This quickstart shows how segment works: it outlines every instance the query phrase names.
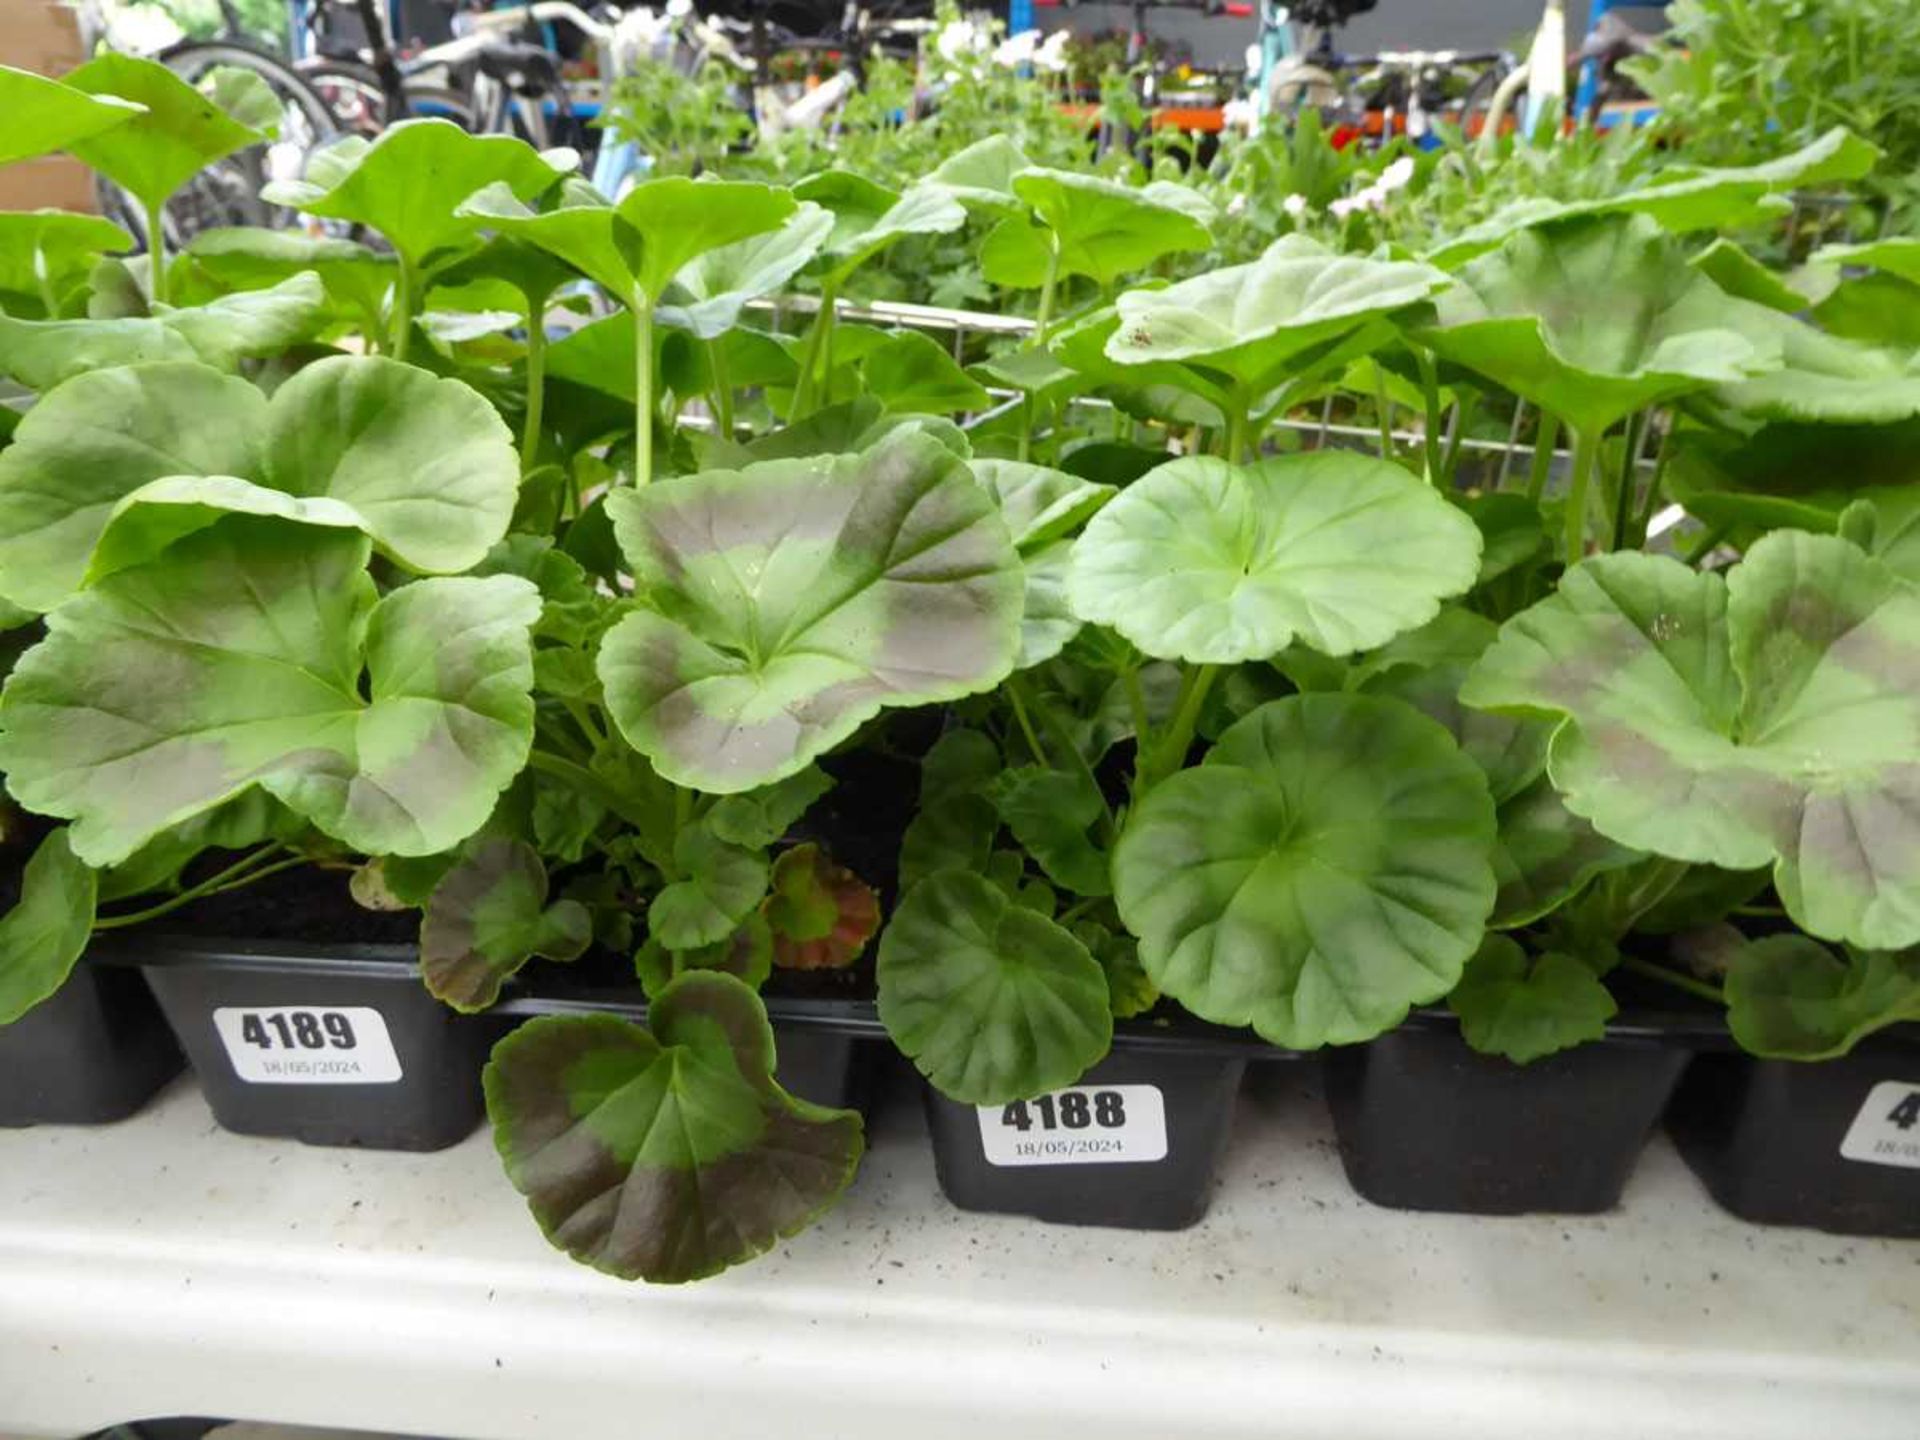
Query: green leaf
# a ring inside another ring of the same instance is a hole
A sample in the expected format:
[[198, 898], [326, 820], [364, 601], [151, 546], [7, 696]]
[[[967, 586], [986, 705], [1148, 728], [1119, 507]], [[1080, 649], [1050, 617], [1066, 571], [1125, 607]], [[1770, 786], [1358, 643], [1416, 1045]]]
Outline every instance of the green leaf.
[[941, 414], [985, 409], [991, 401], [988, 392], [965, 373], [940, 343], [920, 332], [908, 330], [889, 336], [859, 363], [868, 392], [880, 400], [890, 412]]
[[676, 974], [694, 969], [730, 975], [757, 991], [771, 975], [774, 958], [774, 935], [763, 915], [755, 909], [730, 936], [713, 944], [671, 954], [651, 936], [636, 955], [636, 969], [649, 1000], [657, 1000]]
[[1102, 796], [1082, 775], [1029, 766], [1007, 769], [988, 784], [986, 791], [1006, 826], [1056, 885], [1082, 896], [1104, 896], [1112, 893], [1109, 856], [1094, 844], [1087, 833], [1109, 814]]
[[96, 260], [105, 252], [123, 252], [133, 249], [133, 238], [118, 225], [102, 217], [44, 209], [0, 212], [0, 296], [11, 314], [30, 315], [41, 305], [42, 287], [60, 300], [85, 279]]
[[470, 244], [474, 223], [455, 209], [463, 199], [495, 183], [522, 200], [544, 191], [574, 168], [578, 158], [570, 151], [538, 152], [519, 139], [502, 135], [473, 135], [445, 119], [409, 119], [389, 126], [371, 145], [355, 136], [337, 142], [312, 156], [304, 180], [272, 182], [262, 189], [262, 199], [322, 218], [350, 221], [376, 229], [406, 258], [417, 264], [438, 251]]
[[1079, 530], [1086, 521], [1119, 492], [1116, 486], [1093, 482], [1060, 470], [1011, 460], [977, 459], [970, 465], [975, 478], [992, 494], [1017, 546], [1026, 555], [1051, 547], [1054, 542]]
[[777, 228], [701, 254], [675, 274], [658, 309], [658, 319], [664, 324], [685, 329], [702, 339], [713, 340], [736, 326], [749, 302], [779, 292], [819, 251], [833, 225], [833, 216], [821, 207], [803, 203]]
[[750, 849], [763, 849], [779, 841], [833, 785], [833, 779], [817, 767], [810, 766], [782, 780], [756, 790], [722, 797], [707, 814], [705, 822], [719, 839]]
[[1618, 1012], [1613, 996], [1589, 966], [1566, 954], [1549, 952], [1531, 960], [1519, 944], [1506, 936], [1489, 936], [1448, 999], [1449, 1008], [1459, 1017], [1464, 1038], [1475, 1051], [1525, 1064], [1605, 1035], [1607, 1022]]
[[1123, 275], [1143, 270], [1167, 254], [1207, 250], [1213, 242], [1210, 230], [1190, 210], [1170, 204], [1160, 195], [1102, 178], [1070, 171], [1033, 167], [1016, 174], [1010, 183], [1016, 196], [1030, 206], [1057, 243], [1059, 275], [1087, 275], [1107, 290]]
[[0, 166], [63, 150], [127, 123], [143, 113], [143, 105], [111, 95], [100, 95], [26, 70], [0, 65], [0, 110], [9, 120], [0, 140]]
[[89, 557], [116, 503], [150, 481], [177, 474], [244, 475], [258, 470], [266, 401], [252, 385], [196, 365], [157, 365], [84, 374], [49, 392], [22, 421], [12, 444], [0, 453], [0, 595], [34, 611], [46, 611], [79, 586]]
[[766, 895], [769, 867], [764, 853], [724, 842], [705, 826], [691, 825], [681, 830], [675, 841], [674, 860], [685, 877], [662, 888], [647, 910], [650, 936], [669, 951], [691, 950], [723, 941], [739, 927]]
[[1245, 384], [1259, 395], [1289, 376], [1301, 356], [1354, 334], [1373, 322], [1429, 298], [1445, 285], [1448, 277], [1423, 264], [1339, 255], [1304, 236], [1291, 235], [1277, 241], [1252, 263], [1215, 269], [1162, 289], [1127, 292], [1119, 297], [1117, 324], [1104, 346], [1107, 357], [1125, 366], [1178, 362], [1202, 366]]
[[519, 484], [519, 464], [511, 433], [486, 401], [466, 386], [387, 359], [341, 356], [307, 366], [266, 401], [251, 385], [190, 364], [141, 366], [82, 375], [49, 393], [22, 424], [14, 444], [0, 454], [0, 567], [9, 600], [48, 610], [91, 573], [96, 576], [148, 560], [178, 538], [237, 510], [364, 530], [394, 559], [414, 570], [461, 571], [478, 563], [506, 530]]
[[1865, 1037], [1892, 1024], [1920, 1020], [1920, 955], [1859, 952], [1841, 960], [1815, 941], [1799, 935], [1775, 935], [1748, 943], [1733, 956], [1725, 981], [1729, 1026], [1737, 1042], [1750, 1053], [1776, 1059], [1817, 1061], [1844, 1056]]
[[805, 970], [840, 969], [852, 964], [879, 927], [879, 903], [875, 892], [850, 870], [837, 863], [816, 845], [808, 842], [783, 852], [773, 867], [769, 893], [760, 910], [771, 932], [774, 962], [783, 968]]
[[1713, 394], [1718, 402], [1744, 415], [1762, 419], [1839, 424], [1891, 424], [1920, 416], [1920, 353], [1883, 349], [1828, 335], [1797, 319], [1779, 316], [1773, 325], [1780, 343], [1782, 368], [1719, 388]]
[[950, 233], [965, 224], [966, 212], [946, 187], [930, 184], [916, 185], [903, 194], [845, 170], [828, 169], [809, 176], [794, 186], [794, 196], [823, 208], [833, 217], [825, 248], [835, 283], [843, 281], [862, 264], [906, 235]]
[[938, 1090], [964, 1104], [1003, 1104], [1072, 1083], [1108, 1052], [1113, 1033], [1105, 974], [1084, 945], [1049, 919], [1012, 901], [998, 888], [980, 876], [948, 871], [914, 886], [897, 908], [881, 940], [877, 969], [879, 1015], [891, 1038]]
[[[1688, 264], [1677, 242], [1650, 220], [1635, 217], [1577, 220], [1515, 235], [1498, 250], [1462, 267], [1454, 286], [1438, 295], [1434, 323], [1414, 327], [1413, 336], [1446, 358], [1496, 382], [1590, 435], [1649, 405], [1779, 368], [1778, 316], [1764, 307], [1729, 296]], [[1591, 303], [1596, 294], [1610, 297], [1603, 307]]]
[[15, 1022], [62, 987], [90, 939], [95, 914], [97, 874], [73, 855], [65, 828], [54, 830], [42, 841], [22, 873], [20, 899], [0, 920], [0, 1028]]
[[161, 831], [257, 784], [335, 838], [367, 854], [427, 855], [448, 849], [480, 826], [529, 753], [533, 713], [528, 629], [540, 613], [535, 587], [512, 577], [419, 580], [378, 600], [365, 568], [369, 542], [354, 533], [313, 529], [250, 516], [232, 516], [181, 541], [158, 562], [117, 573], [48, 616], [48, 637], [19, 659], [0, 699], [0, 764], [17, 799], [38, 812], [70, 819], [74, 853], [96, 867], [117, 864]]
[[1013, 189], [1014, 176], [1030, 168], [1030, 161], [1014, 142], [996, 132], [949, 156], [928, 175], [927, 184], [942, 188], [965, 204], [996, 210], [1014, 209], [1021, 204]]
[[420, 972], [429, 992], [458, 1011], [475, 1014], [497, 1001], [503, 984], [535, 956], [570, 962], [584, 952], [592, 936], [591, 918], [584, 905], [567, 898], [549, 905], [547, 874], [538, 854], [521, 840], [483, 835], [472, 842], [434, 889], [424, 911], [420, 937]]
[[1086, 946], [1105, 971], [1110, 997], [1110, 1009], [1115, 1019], [1132, 1018], [1150, 1011], [1160, 1000], [1159, 993], [1139, 962], [1137, 944], [1131, 936], [1114, 933], [1096, 922], [1082, 920], [1072, 923], [1071, 933]]
[[858, 455], [782, 461], [664, 481], [611, 495], [608, 508], [635, 579], [634, 609], [606, 635], [598, 662], [610, 710], [621, 731], [670, 781], [721, 795], [754, 789], [799, 771], [885, 707], [948, 700], [989, 688], [1010, 672], [1017, 650], [1022, 585], [1016, 556], [990, 500], [949, 450], [923, 435], [907, 430]]
[[1140, 960], [1159, 989], [1205, 1020], [1252, 1027], [1275, 1044], [1301, 1049], [1366, 1040], [1398, 1023], [1411, 1007], [1446, 995], [1479, 945], [1496, 890], [1489, 857], [1495, 815], [1481, 773], [1439, 726], [1395, 700], [1314, 693], [1266, 703], [1227, 729], [1201, 766], [1176, 774], [1149, 791], [1130, 816], [1113, 861], [1115, 897], [1122, 918], [1140, 941]]
[[1028, 553], [1022, 559], [1026, 585], [1020, 631], [1020, 645], [1015, 669], [1026, 670], [1057, 657], [1084, 627], [1069, 603], [1068, 584], [1072, 566], [1072, 543], [1062, 539], [1044, 549]]
[[325, 320], [323, 286], [313, 275], [298, 274], [271, 289], [222, 297], [196, 307], [159, 306], [152, 316], [25, 321], [0, 316], [0, 373], [10, 374], [29, 388], [45, 391], [65, 381], [102, 368], [166, 361], [198, 361], [230, 371], [244, 358], [277, 355], [315, 334]]
[[1299, 640], [1330, 656], [1368, 649], [1433, 618], [1442, 598], [1472, 586], [1479, 567], [1480, 533], [1458, 509], [1399, 466], [1346, 451], [1279, 457], [1241, 468], [1207, 456], [1177, 459], [1136, 482], [1091, 520], [1074, 547], [1067, 589], [1075, 613], [1086, 622], [1110, 625], [1148, 656], [1212, 664], [1267, 659]]
[[1761, 262], [1734, 241], [1722, 237], [1691, 257], [1689, 263], [1729, 294], [1793, 315], [1824, 299], [1838, 283], [1837, 275], [1811, 268], [1785, 275]]
[[1499, 803], [1498, 835], [1493, 858], [1499, 889], [1489, 926], [1505, 930], [1532, 923], [1548, 915], [1576, 896], [1598, 875], [1631, 865], [1644, 858], [1640, 852], [1616, 844], [1569, 810], [1549, 781], [1543, 777], [1523, 792]]
[[161, 205], [207, 165], [267, 138], [227, 114], [218, 104], [158, 62], [108, 51], [65, 75], [64, 84], [96, 96], [117, 98], [143, 106], [145, 111], [127, 122], [66, 146], [78, 158], [126, 190], [148, 208]]
[[1840, 539], [1781, 530], [1757, 542], [1728, 577], [1696, 573], [1666, 557], [1622, 553], [1587, 561], [1563, 577], [1558, 593], [1511, 620], [1469, 677], [1461, 698], [1469, 705], [1557, 717], [1549, 770], [1569, 809], [1621, 844], [1657, 855], [1738, 870], [1770, 864], [1787, 912], [1808, 932], [1870, 947], [1899, 948], [1920, 938], [1920, 702], [1908, 677], [1920, 672], [1920, 597], [1882, 564]]
[[266, 290], [308, 270], [319, 277], [332, 303], [363, 325], [379, 315], [395, 273], [394, 258], [348, 240], [332, 237], [311, 237], [293, 232], [236, 227], [202, 230], [189, 241], [185, 253], [191, 266], [219, 285], [234, 290]]
[[978, 873], [986, 869], [999, 823], [996, 808], [985, 798], [984, 789], [1001, 769], [1001, 756], [992, 741], [978, 731], [959, 729], [944, 733], [923, 759], [919, 806], [903, 837], [899, 866], [899, 886], [902, 893], [912, 890], [921, 880], [944, 869], [955, 869]]
[[774, 1082], [775, 1044], [763, 1007], [751, 989], [729, 975], [694, 972], [671, 982], [650, 1009], [649, 1030], [606, 1015], [538, 1017], [498, 1044], [484, 1074], [488, 1109], [506, 1171], [550, 1241], [578, 1261], [622, 1278], [677, 1283], [704, 1278], [762, 1253], [819, 1219], [851, 1181], [862, 1150], [858, 1113], [824, 1109], [791, 1097]]

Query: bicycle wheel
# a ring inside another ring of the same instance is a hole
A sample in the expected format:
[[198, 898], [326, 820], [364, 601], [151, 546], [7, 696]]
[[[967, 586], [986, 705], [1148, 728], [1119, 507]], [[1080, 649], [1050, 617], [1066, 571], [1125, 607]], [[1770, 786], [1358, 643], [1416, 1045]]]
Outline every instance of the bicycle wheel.
[[[330, 107], [341, 131], [376, 138], [389, 122], [386, 94], [372, 67], [345, 60], [327, 59], [302, 63], [302, 75]], [[475, 131], [477, 122], [472, 102], [466, 95], [450, 87], [407, 81], [403, 85], [412, 117], [450, 119], [464, 129]]]
[[198, 87], [218, 69], [245, 70], [261, 80], [280, 105], [275, 137], [209, 166], [167, 203], [166, 216], [170, 237], [181, 243], [206, 229], [240, 224], [282, 229], [293, 222], [293, 213], [260, 200], [259, 191], [269, 180], [299, 177], [311, 152], [338, 133], [331, 109], [292, 65], [273, 54], [236, 40], [180, 43], [160, 55], [161, 62], [187, 83]]

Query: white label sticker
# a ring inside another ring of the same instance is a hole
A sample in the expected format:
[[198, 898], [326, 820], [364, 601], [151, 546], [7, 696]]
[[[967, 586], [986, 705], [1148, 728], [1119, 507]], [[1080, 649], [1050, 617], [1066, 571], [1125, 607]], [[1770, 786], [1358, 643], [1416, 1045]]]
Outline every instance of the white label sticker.
[[400, 1081], [402, 1069], [380, 1011], [366, 1007], [275, 1007], [267, 1008], [218, 1008], [213, 1018], [238, 1078], [248, 1083], [315, 1085], [384, 1084]]
[[1883, 1081], [1874, 1086], [1841, 1143], [1840, 1152], [1844, 1159], [1867, 1163], [1920, 1169], [1920, 1082]]
[[1169, 1153], [1162, 1091], [1149, 1084], [1100, 1086], [1074, 1086], [1008, 1105], [976, 1107], [983, 1148], [988, 1163], [1002, 1167], [1156, 1162]]

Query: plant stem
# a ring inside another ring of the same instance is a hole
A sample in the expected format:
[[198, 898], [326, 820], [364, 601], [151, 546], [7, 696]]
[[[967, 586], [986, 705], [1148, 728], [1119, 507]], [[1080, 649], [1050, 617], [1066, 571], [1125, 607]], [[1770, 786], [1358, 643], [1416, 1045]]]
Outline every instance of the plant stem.
[[1135, 794], [1136, 798], [1152, 785], [1181, 768], [1192, 743], [1202, 705], [1220, 669], [1218, 665], [1199, 665], [1188, 671], [1184, 676], [1174, 715], [1164, 736], [1148, 757], [1148, 766], [1144, 771], [1136, 764]]
[[1630, 956], [1621, 958], [1622, 967], [1632, 972], [1668, 985], [1696, 997], [1718, 1004], [1725, 1004], [1725, 994], [1720, 988], [1681, 974], [1664, 966]]
[[1223, 453], [1230, 464], [1239, 465], [1251, 458], [1247, 453], [1250, 424], [1250, 402], [1244, 382], [1236, 382], [1229, 391]]
[[1048, 757], [1032, 725], [1022, 698], [1022, 688], [1018, 682], [1020, 678], [1017, 674], [1009, 677], [1006, 692], [1019, 729], [1035, 760], [1043, 767], [1048, 765]]
[[1573, 466], [1570, 490], [1565, 502], [1564, 523], [1564, 564], [1570, 569], [1581, 561], [1585, 550], [1588, 495], [1593, 473], [1597, 466], [1600, 438], [1583, 428], [1575, 428], [1574, 433]]
[[1049, 229], [1049, 257], [1040, 297], [1035, 326], [1029, 346], [1035, 349], [1043, 348], [1047, 340], [1053, 308], [1060, 261], [1060, 248], [1058, 235]]
[[1662, 433], [1645, 500], [1637, 518], [1636, 527], [1636, 543], [1644, 543], [1644, 539], [1663, 490], [1664, 478], [1669, 458], [1674, 426], [1670, 421]]
[[1638, 452], [1642, 443], [1647, 416], [1641, 411], [1630, 418], [1625, 430], [1623, 456], [1614, 499], [1613, 515], [1607, 546], [1609, 550], [1621, 549], [1627, 542], [1627, 533], [1634, 507]]
[[150, 270], [150, 301], [155, 304], [167, 303], [168, 288], [165, 261], [165, 246], [163, 221], [164, 202], [148, 205], [147, 211]]
[[415, 273], [409, 257], [399, 252], [397, 259], [390, 344], [390, 356], [397, 361], [405, 361], [409, 348], [415, 300]]
[[1557, 447], [1560, 425], [1558, 417], [1542, 410], [1530, 469], [1527, 493], [1528, 500], [1537, 506], [1541, 501]]
[[635, 334], [635, 380], [636, 390], [635, 413], [636, 431], [635, 486], [644, 486], [650, 482], [652, 475], [653, 404], [652, 385], [652, 342], [653, 336], [651, 299], [637, 289], [632, 302]]
[[1442, 414], [1439, 390], [1437, 363], [1433, 354], [1421, 346], [1413, 346], [1413, 352], [1421, 380], [1425, 407], [1423, 440], [1428, 484], [1440, 486], [1443, 461], [1441, 428]]
[[1686, 564], [1696, 566], [1706, 559], [1708, 554], [1724, 540], [1730, 529], [1728, 524], [1722, 523], [1710, 527], [1703, 533], [1694, 547], [1684, 558]]
[[686, 829], [693, 816], [693, 791], [677, 785], [674, 789], [674, 831], [676, 838]]
[[1374, 365], [1374, 385], [1376, 404], [1376, 419], [1379, 437], [1380, 457], [1383, 461], [1392, 461], [1394, 452], [1392, 429], [1392, 403], [1389, 397], [1385, 371], [1375, 360]]
[[1060, 750], [1068, 757], [1090, 791], [1102, 800], [1101, 828], [1104, 836], [1110, 844], [1117, 839], [1117, 826], [1099, 782], [1086, 758], [1068, 731], [1055, 708], [1042, 697], [1031, 692], [1023, 675], [1017, 673], [1009, 678], [1010, 691], [1024, 692], [1029, 711], [1039, 715], [1042, 727]]
[[788, 418], [791, 423], [811, 413], [815, 396], [817, 371], [827, 332], [834, 322], [837, 286], [835, 280], [830, 277], [823, 282], [820, 294], [820, 307], [809, 330], [805, 347], [802, 354], [792, 410]]
[[1140, 679], [1139, 668], [1135, 667], [1125, 673], [1125, 685], [1134, 728], [1137, 755], [1146, 751], [1151, 743], [1150, 725], [1143, 686]]
[[530, 767], [570, 785], [580, 792], [598, 801], [610, 811], [635, 827], [641, 827], [645, 821], [625, 797], [594, 773], [573, 761], [545, 750], [533, 749], [528, 757]]
[[723, 342], [710, 340], [707, 344], [710, 370], [713, 376], [713, 395], [715, 406], [715, 419], [722, 436], [729, 440], [734, 438], [734, 419], [733, 396]]
[[544, 401], [544, 382], [547, 341], [545, 330], [544, 304], [535, 306], [529, 316], [526, 361], [526, 398], [524, 431], [522, 445], [522, 474], [526, 474], [534, 468], [542, 436]]
[[144, 910], [96, 918], [92, 929], [99, 931], [128, 927], [167, 914], [203, 897], [246, 883], [265, 874], [305, 862], [304, 857], [294, 857], [291, 861], [262, 868], [265, 862], [284, 850], [285, 846], [276, 842], [248, 854], [214, 875]]

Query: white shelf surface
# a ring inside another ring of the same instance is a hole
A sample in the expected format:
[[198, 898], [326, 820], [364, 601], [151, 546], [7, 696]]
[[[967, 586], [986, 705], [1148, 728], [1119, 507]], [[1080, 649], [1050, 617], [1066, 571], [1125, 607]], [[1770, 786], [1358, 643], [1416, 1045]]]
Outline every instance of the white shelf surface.
[[504, 1180], [485, 1133], [435, 1156], [323, 1150], [220, 1133], [191, 1084], [179, 1084], [139, 1118], [111, 1128], [0, 1132], [0, 1432], [64, 1437], [136, 1417], [197, 1414], [484, 1440], [645, 1436], [652, 1440], [1210, 1440], [1660, 1440], [1920, 1437], [1920, 1245], [1749, 1227], [1718, 1212], [1662, 1139], [1650, 1147], [1620, 1211], [1607, 1217], [1487, 1219], [1395, 1213], [1362, 1203], [1344, 1184], [1324, 1111], [1291, 1070], [1242, 1096], [1234, 1143], [1212, 1213], [1198, 1228], [1172, 1235], [1079, 1229], [959, 1213], [939, 1197], [917, 1108], [896, 1102], [881, 1118], [859, 1183], [829, 1219], [755, 1264], [694, 1287], [623, 1286], [549, 1250]]

